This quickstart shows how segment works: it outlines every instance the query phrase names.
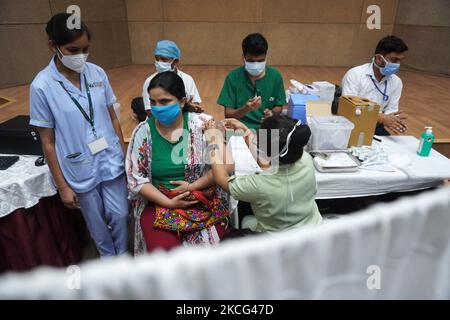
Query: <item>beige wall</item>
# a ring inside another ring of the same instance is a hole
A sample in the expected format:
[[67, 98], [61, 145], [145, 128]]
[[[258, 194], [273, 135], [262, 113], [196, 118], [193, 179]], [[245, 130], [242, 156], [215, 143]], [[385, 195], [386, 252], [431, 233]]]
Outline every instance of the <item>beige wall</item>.
[[68, 5], [77, 3], [80, 7], [82, 18], [93, 34], [91, 50], [90, 61], [98, 64], [105, 68], [110, 68], [131, 64], [131, 58], [129, 36], [125, 0], [0, 0], [0, 40], [1, 48], [0, 71], [0, 87], [6, 87], [30, 82], [39, 70], [46, 66], [49, 62], [51, 54], [47, 46], [47, 38], [45, 32], [45, 27], [47, 22], [54, 13], [65, 12]]
[[[0, 0], [0, 39], [1, 47], [0, 72], [0, 88], [30, 82], [36, 73], [49, 63], [50, 55], [44, 30], [46, 22], [54, 13], [64, 11], [69, 4], [78, 4], [82, 10], [82, 19], [87, 23], [93, 34], [90, 60], [106, 69], [131, 64], [153, 64], [153, 48], [159, 39], [171, 39], [177, 42], [182, 51], [182, 63], [197, 65], [236, 65], [241, 63], [241, 43], [246, 34], [261, 31], [269, 41], [269, 62], [274, 65], [298, 65], [349, 66], [363, 63], [369, 59], [378, 40], [385, 35], [393, 33], [403, 38], [410, 48], [407, 64], [415, 68], [450, 74], [450, 0], [278, 0], [55, 0]], [[374, 3], [381, 6], [382, 30], [370, 30], [366, 28], [367, 7]]]
[[[153, 51], [156, 41], [166, 38], [176, 41], [182, 52], [182, 63], [187, 64], [233, 65], [241, 63], [241, 41], [248, 33], [261, 32], [266, 36], [269, 42], [270, 63], [274, 65], [305, 65], [348, 66], [366, 62], [371, 55], [378, 40], [383, 36], [392, 33], [398, 0], [245, 0], [126, 0], [130, 34], [132, 62], [136, 64], [153, 63]], [[366, 29], [367, 7], [371, 4], [378, 4], [382, 11], [382, 30], [370, 30]]]
[[418, 69], [428, 71], [447, 74], [450, 74], [450, 0], [399, 0], [394, 34], [400, 37], [406, 42], [409, 47], [405, 64]]

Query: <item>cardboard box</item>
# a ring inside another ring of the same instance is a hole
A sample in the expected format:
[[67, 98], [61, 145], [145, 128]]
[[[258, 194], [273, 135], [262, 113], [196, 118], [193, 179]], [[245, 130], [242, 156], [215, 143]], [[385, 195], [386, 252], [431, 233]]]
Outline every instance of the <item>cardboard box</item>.
[[349, 147], [353, 146], [370, 145], [372, 144], [373, 136], [374, 135], [380, 109], [380, 105], [363, 97], [355, 96], [341, 96], [339, 100], [338, 112], [337, 114], [345, 117], [353, 123], [355, 127], [352, 131], [349, 141]]
[[306, 113], [307, 117], [318, 116], [330, 116], [332, 115], [331, 108], [331, 102], [320, 100], [312, 101], [314, 100], [307, 100], [306, 103]]

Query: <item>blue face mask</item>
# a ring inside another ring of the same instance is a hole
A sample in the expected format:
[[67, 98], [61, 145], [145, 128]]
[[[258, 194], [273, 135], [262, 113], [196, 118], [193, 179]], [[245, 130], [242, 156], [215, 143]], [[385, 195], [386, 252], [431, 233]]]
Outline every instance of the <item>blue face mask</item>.
[[378, 67], [382, 75], [387, 76], [393, 75], [394, 74], [398, 71], [400, 67], [400, 63], [393, 63], [388, 61], [382, 56], [381, 56], [385, 62], [385, 66], [383, 67], [379, 67], [379, 66], [375, 64], [376, 67]]
[[165, 126], [169, 126], [173, 124], [180, 114], [181, 112], [181, 108], [179, 103], [175, 103], [175, 104], [163, 106], [151, 106], [151, 112], [154, 117], [162, 124]]

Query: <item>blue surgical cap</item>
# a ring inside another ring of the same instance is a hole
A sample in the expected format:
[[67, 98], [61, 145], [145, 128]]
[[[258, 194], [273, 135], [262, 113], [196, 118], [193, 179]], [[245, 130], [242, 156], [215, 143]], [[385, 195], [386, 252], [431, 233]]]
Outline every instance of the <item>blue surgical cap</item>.
[[167, 57], [175, 59], [180, 59], [181, 52], [175, 42], [168, 40], [162, 40], [158, 42], [157, 41], [156, 49], [155, 47], [154, 54], [156, 56], [160, 56]]

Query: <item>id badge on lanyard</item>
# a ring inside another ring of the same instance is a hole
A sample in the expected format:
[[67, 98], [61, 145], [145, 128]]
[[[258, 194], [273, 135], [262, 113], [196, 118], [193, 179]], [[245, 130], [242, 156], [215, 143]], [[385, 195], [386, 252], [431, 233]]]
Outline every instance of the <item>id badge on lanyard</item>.
[[62, 87], [70, 97], [85, 119], [90, 125], [92, 129], [92, 132], [95, 138], [93, 142], [88, 143], [88, 146], [93, 156], [94, 155], [108, 148], [108, 143], [104, 137], [98, 137], [95, 129], [94, 116], [92, 101], [89, 88], [85, 74], [84, 76], [83, 74], [85, 86], [88, 98], [89, 104], [89, 116], [85, 111], [80, 104], [70, 93], [65, 87], [61, 81], [58, 81]]
[[103, 137], [101, 137], [88, 144], [88, 146], [90, 150], [92, 155], [94, 155], [108, 148], [108, 144], [105, 138]]
[[387, 80], [384, 81], [385, 85], [384, 87], [384, 91], [381, 91], [381, 90], [378, 86], [373, 78], [374, 77], [370, 77], [375, 87], [383, 97], [383, 101], [386, 102], [389, 100], [389, 95], [387, 95]]

